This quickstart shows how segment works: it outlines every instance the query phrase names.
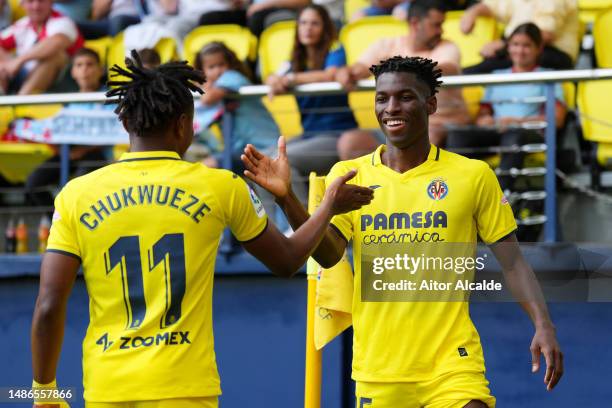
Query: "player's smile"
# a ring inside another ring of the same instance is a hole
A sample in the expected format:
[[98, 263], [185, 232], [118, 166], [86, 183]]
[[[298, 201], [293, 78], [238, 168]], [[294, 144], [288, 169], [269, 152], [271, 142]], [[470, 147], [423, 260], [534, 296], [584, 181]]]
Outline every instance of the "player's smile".
[[398, 117], [393, 117], [391, 118], [387, 118], [383, 119], [383, 124], [389, 133], [395, 133], [404, 130], [407, 125], [408, 121], [406, 119]]

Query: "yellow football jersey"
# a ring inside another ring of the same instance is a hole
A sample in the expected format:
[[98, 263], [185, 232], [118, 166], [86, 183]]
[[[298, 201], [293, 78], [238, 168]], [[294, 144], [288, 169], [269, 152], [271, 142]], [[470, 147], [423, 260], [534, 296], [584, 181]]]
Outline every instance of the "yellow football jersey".
[[512, 233], [517, 228], [512, 211], [505, 199], [493, 172], [484, 162], [465, 158], [432, 146], [426, 162], [401, 174], [381, 163], [381, 155], [387, 146], [381, 145], [374, 153], [357, 159], [337, 163], [326, 178], [328, 183], [351, 169], [357, 169], [358, 173], [351, 183], [375, 189], [373, 203], [356, 211], [334, 217], [332, 224], [347, 241], [353, 240], [354, 273], [353, 308], [354, 343], [353, 348], [353, 378], [358, 381], [377, 382], [427, 381], [449, 371], [484, 371], [484, 362], [478, 334], [469, 316], [469, 304], [464, 301], [371, 301], [362, 297], [362, 281], [373, 274], [373, 268], [362, 270], [364, 259], [371, 255], [373, 250], [399, 244], [409, 246], [439, 243], [469, 243], [474, 246], [478, 234], [485, 243], [493, 243]]
[[56, 198], [54, 215], [47, 250], [66, 254], [80, 258], [90, 299], [90, 323], [83, 343], [84, 399], [91, 402], [106, 402], [213, 396], [221, 393], [213, 346], [212, 294], [215, 260], [223, 229], [228, 226], [239, 241], [252, 240], [265, 230], [267, 218], [261, 202], [243, 180], [233, 173], [183, 161], [175, 152], [128, 152], [117, 162], [68, 183]]

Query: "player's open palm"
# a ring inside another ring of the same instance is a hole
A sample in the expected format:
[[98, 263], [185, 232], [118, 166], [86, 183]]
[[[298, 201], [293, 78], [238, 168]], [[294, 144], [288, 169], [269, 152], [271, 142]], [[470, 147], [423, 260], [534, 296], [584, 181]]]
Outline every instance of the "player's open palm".
[[369, 188], [346, 183], [357, 174], [357, 170], [351, 170], [344, 175], [336, 178], [327, 188], [324, 197], [324, 201], [330, 201], [332, 208], [332, 213], [336, 215], [356, 210], [370, 203], [373, 198], [374, 190]]
[[555, 335], [554, 329], [552, 327], [537, 329], [532, 341], [530, 349], [532, 356], [532, 372], [536, 373], [539, 369], [542, 354], [546, 363], [546, 371], [544, 377], [544, 381], [548, 391], [552, 390], [560, 380], [563, 373], [563, 355], [561, 351]]
[[253, 145], [249, 144], [244, 148], [244, 153], [241, 157], [246, 169], [244, 173], [245, 176], [278, 198], [286, 197], [290, 191], [291, 173], [286, 151], [286, 143], [284, 137], [281, 136], [278, 141], [278, 153], [277, 157], [273, 159], [257, 150]]

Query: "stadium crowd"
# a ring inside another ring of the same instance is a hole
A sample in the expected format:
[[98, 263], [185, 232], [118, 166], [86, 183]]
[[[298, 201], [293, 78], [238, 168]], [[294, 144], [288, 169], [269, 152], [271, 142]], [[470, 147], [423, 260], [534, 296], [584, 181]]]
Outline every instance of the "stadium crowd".
[[[170, 38], [173, 48], [169, 58], [188, 60], [207, 75], [206, 93], [196, 105], [196, 134], [193, 151], [205, 152], [194, 156], [209, 166], [220, 167], [223, 136], [218, 127], [227, 111], [233, 113], [232, 163], [234, 167], [240, 167], [239, 153], [247, 142], [274, 155], [277, 135], [286, 132], [281, 113], [274, 106], [274, 99], [301, 84], [337, 81], [348, 91], [353, 90], [358, 80], [370, 77], [370, 66], [395, 55], [424, 57], [434, 59], [445, 75], [526, 72], [573, 68], [577, 60], [582, 32], [578, 16], [577, 0], [485, 0], [481, 1], [461, 0], [373, 0], [369, 1], [307, 0], [92, 0], [0, 0], [0, 95], [100, 90], [110, 63], [110, 51], [99, 42], [121, 40], [126, 53], [133, 48], [138, 49], [144, 63], [156, 65], [169, 59], [159, 48], [160, 40]], [[438, 109], [429, 122], [430, 142], [440, 147], [460, 148], [488, 145], [507, 145], [543, 141], [542, 132], [517, 130], [523, 123], [544, 120], [544, 103], [505, 103], [499, 99], [544, 96], [544, 86], [505, 85], [488, 87], [473, 100], [461, 88], [443, 88], [438, 95]], [[372, 151], [385, 139], [378, 127], [364, 124], [347, 95], [297, 97], [301, 129], [288, 143], [287, 150], [294, 175], [294, 189], [301, 200], [306, 201], [306, 176], [312, 171], [325, 175], [337, 160], [351, 159]], [[264, 70], [263, 55], [251, 52], [245, 57], [230, 40], [225, 44], [221, 42], [223, 34], [201, 42], [196, 55], [187, 55], [185, 51], [200, 27], [239, 26], [249, 30], [255, 43], [282, 21], [296, 22], [289, 53], [282, 64]], [[388, 25], [394, 16], [398, 22], [407, 22], [404, 34], [382, 38], [361, 49], [356, 57], [351, 57], [340, 33], [352, 25], [383, 18]], [[486, 19], [495, 26], [499, 36], [483, 43], [478, 63], [466, 65], [466, 48], [444, 32], [451, 11], [462, 34], [481, 35], [476, 28], [479, 20]], [[57, 153], [42, 167], [30, 175], [25, 184], [32, 192], [46, 183], [57, 183]], [[271, 86], [268, 100], [233, 100], [225, 97], [242, 86], [263, 83]], [[77, 77], [79, 63], [87, 56], [95, 66], [90, 74], [96, 78], [94, 89], [86, 89]], [[73, 174], [81, 174], [83, 169], [77, 164], [82, 157], [102, 157], [100, 150], [73, 146], [71, 152]], [[567, 102], [559, 85], [557, 92], [557, 128], [561, 134], [566, 121]], [[501, 168], [521, 167], [524, 155], [517, 153], [502, 155]], [[0, 121], [1, 140], [18, 140], [13, 127]], [[50, 198], [28, 192], [28, 204], [50, 205]], [[514, 180], [502, 184], [506, 190], [515, 190]], [[487, 131], [474, 134], [475, 127]], [[349, 3], [358, 5], [350, 10]]]

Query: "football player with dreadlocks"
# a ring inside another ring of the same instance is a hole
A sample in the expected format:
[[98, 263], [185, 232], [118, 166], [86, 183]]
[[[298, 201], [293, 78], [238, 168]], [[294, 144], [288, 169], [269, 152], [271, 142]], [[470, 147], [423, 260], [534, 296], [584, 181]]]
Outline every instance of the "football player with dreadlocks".
[[371, 201], [371, 189], [346, 184], [357, 172], [348, 171], [328, 188], [320, 208], [305, 225], [287, 239], [270, 223], [259, 199], [241, 178], [229, 171], [214, 169], [180, 160], [193, 138], [194, 91], [199, 93], [205, 75], [183, 62], [171, 62], [152, 69], [143, 68], [137, 53], [132, 52], [132, 59], [126, 59], [127, 68], [113, 67], [114, 76], [124, 77], [108, 82], [114, 87], [106, 95], [118, 99], [116, 111], [130, 137], [130, 150], [117, 162], [68, 183], [57, 196], [47, 251], [42, 261], [39, 292], [32, 324], [32, 344], [34, 388], [54, 388], [66, 316], [66, 304], [78, 270], [81, 266], [90, 299], [90, 322], [83, 344], [84, 397], [87, 408], [216, 407], [221, 393], [213, 346], [212, 295], [215, 259], [223, 229], [228, 226], [238, 241], [277, 275], [290, 276], [304, 263], [322, 237], [332, 216], [355, 209]]

